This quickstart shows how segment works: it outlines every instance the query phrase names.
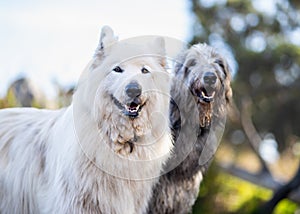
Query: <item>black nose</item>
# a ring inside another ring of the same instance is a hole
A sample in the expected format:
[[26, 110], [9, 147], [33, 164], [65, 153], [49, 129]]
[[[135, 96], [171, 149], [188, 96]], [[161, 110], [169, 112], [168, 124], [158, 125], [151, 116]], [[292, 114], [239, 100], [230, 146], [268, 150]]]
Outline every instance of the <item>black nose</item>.
[[130, 83], [125, 87], [125, 91], [127, 95], [131, 98], [135, 98], [141, 95], [142, 91], [142, 87], [136, 82], [135, 81]]
[[209, 85], [212, 85], [216, 83], [217, 77], [213, 72], [207, 72], [205, 73], [203, 78], [204, 82], [205, 83]]

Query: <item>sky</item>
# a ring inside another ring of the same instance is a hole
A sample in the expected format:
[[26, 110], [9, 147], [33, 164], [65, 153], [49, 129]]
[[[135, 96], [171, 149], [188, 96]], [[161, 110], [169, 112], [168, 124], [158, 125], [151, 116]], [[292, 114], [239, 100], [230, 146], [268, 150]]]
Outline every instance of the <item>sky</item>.
[[135, 36], [150, 35], [158, 35], [172, 37], [185, 42], [189, 40], [189, 34], [192, 24], [189, 9], [188, 1], [182, 0], [143, 0], [112, 0], [108, 1], [100, 0], [89, 0], [85, 1], [73, 0], [11, 0], [7, 1], [0, 1], [0, 97], [5, 95], [7, 86], [18, 77], [25, 76], [30, 78], [34, 84], [50, 97], [56, 96], [52, 82], [56, 81], [64, 87], [77, 82], [80, 74], [91, 58], [98, 43], [101, 26], [110, 25], [121, 40]]

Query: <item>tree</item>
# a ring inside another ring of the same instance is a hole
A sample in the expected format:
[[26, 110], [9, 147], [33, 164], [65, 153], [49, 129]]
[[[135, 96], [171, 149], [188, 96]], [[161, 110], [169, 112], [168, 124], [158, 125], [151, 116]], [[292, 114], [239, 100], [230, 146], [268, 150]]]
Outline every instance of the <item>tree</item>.
[[[291, 136], [299, 135], [300, 131], [300, 100], [300, 16], [300, 2], [295, 0], [275, 0], [271, 1], [249, 0], [191, 0], [192, 13], [194, 14], [193, 36], [191, 43], [205, 42], [218, 47], [222, 51], [227, 51], [226, 55], [233, 54], [236, 61], [231, 62], [234, 73], [233, 90], [234, 88], [234, 98], [238, 108], [241, 106], [242, 100], [246, 97], [251, 99], [251, 108], [253, 121], [260, 133], [266, 133], [270, 132], [275, 135], [280, 149], [284, 149], [288, 143]], [[233, 63], [236, 62], [238, 66]]]
[[[205, 42], [218, 48], [229, 59], [233, 72], [233, 93], [236, 106], [232, 119], [226, 126], [226, 131], [224, 136], [225, 142], [233, 139], [234, 133], [241, 133], [236, 130], [243, 130], [242, 134], [246, 135], [252, 142], [252, 148], [257, 151], [262, 138], [272, 135], [278, 144], [280, 152], [284, 150], [293, 142], [300, 140], [300, 45], [300, 2], [295, 0], [191, 0], [191, 9], [194, 18], [192, 43]], [[300, 169], [295, 177], [284, 186], [278, 189], [271, 200], [263, 206], [260, 210], [271, 212], [277, 203], [299, 185], [298, 180]], [[267, 166], [263, 163], [261, 172], [266, 172]], [[252, 201], [258, 207], [255, 197]], [[252, 202], [248, 201], [246, 207]], [[261, 173], [262, 177], [267, 174]]]

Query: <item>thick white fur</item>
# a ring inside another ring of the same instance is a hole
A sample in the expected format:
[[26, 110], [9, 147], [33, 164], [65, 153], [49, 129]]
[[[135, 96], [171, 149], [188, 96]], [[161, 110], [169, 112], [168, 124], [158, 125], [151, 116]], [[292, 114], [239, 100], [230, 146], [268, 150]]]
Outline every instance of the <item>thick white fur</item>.
[[[87, 67], [80, 81], [72, 103], [68, 108], [54, 111], [25, 108], [6, 109], [0, 111], [0, 213], [141, 213], [145, 211], [152, 187], [155, 183], [163, 165], [169, 156], [172, 145], [170, 138], [168, 119], [162, 119], [162, 115], [167, 116], [169, 107], [169, 81], [168, 76], [163, 66], [163, 59], [149, 56], [134, 57], [143, 53], [160, 55], [164, 49], [162, 40], [153, 41], [153, 44], [139, 45], [117, 42], [110, 27], [103, 27], [100, 43], [93, 60]], [[141, 97], [146, 103], [141, 112], [139, 117], [133, 120], [124, 115], [112, 102], [111, 94], [119, 100], [124, 101], [124, 86], [133, 80], [137, 81], [142, 86], [143, 90]], [[124, 73], [116, 73], [111, 70], [117, 64], [124, 68]], [[126, 142], [135, 137], [137, 139], [131, 152]], [[140, 70], [143, 65], [150, 67], [152, 73], [142, 74]]]

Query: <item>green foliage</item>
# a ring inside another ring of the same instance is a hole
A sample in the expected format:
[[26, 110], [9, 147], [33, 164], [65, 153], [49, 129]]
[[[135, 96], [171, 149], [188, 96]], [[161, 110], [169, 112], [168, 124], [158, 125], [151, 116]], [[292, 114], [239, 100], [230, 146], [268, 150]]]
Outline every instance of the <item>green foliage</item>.
[[12, 107], [17, 106], [17, 101], [15, 96], [13, 92], [11, 91], [13, 90], [9, 90], [6, 97], [7, 103], [6, 102], [7, 106], [8, 107]]
[[[201, 185], [199, 196], [193, 208], [193, 214], [208, 213], [248, 214], [255, 214], [257, 209], [261, 204], [269, 199], [272, 195], [272, 191], [258, 186], [230, 175], [226, 173], [222, 172], [218, 168], [216, 164], [213, 164], [209, 170], [208, 174], [204, 177], [204, 181]], [[298, 206], [294, 203], [288, 200], [284, 200], [279, 203], [274, 211], [274, 214], [286, 214], [293, 213], [297, 210]]]
[[16, 107], [17, 105], [17, 101], [15, 96], [12, 90], [8, 90], [7, 95], [2, 99], [0, 99], [0, 109], [3, 108]]
[[[0, 99], [0, 109], [4, 108], [21, 107], [21, 106], [18, 101], [14, 93], [13, 94], [13, 90], [9, 89], [7, 92], [6, 96], [4, 98]], [[31, 104], [31, 107], [39, 108], [43, 108], [44, 107], [41, 102], [37, 101], [39, 100], [34, 99]]]
[[297, 209], [299, 209], [299, 207], [294, 203], [286, 199], [285, 199], [281, 201], [277, 206], [274, 211], [274, 214], [294, 214]]

